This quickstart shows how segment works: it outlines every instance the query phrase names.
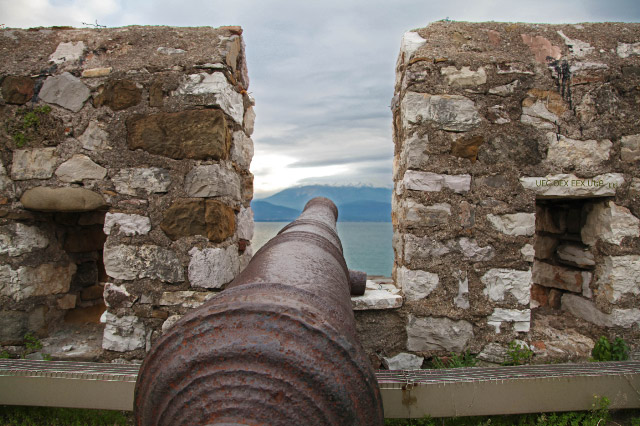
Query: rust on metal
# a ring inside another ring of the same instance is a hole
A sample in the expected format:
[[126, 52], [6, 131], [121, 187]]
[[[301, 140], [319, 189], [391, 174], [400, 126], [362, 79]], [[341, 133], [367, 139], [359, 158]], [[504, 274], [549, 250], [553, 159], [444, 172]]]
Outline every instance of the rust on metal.
[[350, 425], [375, 426], [383, 424], [382, 400], [374, 372], [356, 336], [355, 322], [351, 306], [349, 273], [336, 229], [337, 209], [329, 199], [316, 198], [308, 202], [299, 218], [287, 226], [256, 253], [247, 268], [222, 292], [199, 308], [188, 313], [158, 340], [144, 361], [136, 384], [134, 408], [137, 425]]

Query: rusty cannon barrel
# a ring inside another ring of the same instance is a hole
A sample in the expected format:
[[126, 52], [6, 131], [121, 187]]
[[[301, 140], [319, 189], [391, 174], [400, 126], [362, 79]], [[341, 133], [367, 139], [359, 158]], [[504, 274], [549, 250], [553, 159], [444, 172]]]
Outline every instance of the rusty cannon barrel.
[[356, 336], [355, 321], [350, 300], [349, 274], [336, 228], [337, 207], [327, 198], [316, 198], [308, 202], [299, 218], [285, 227], [256, 253], [247, 267], [223, 292], [184, 316], [156, 342], [142, 365], [135, 391], [135, 417], [137, 425], [315, 425], [374, 426], [383, 424], [382, 402], [374, 372]]

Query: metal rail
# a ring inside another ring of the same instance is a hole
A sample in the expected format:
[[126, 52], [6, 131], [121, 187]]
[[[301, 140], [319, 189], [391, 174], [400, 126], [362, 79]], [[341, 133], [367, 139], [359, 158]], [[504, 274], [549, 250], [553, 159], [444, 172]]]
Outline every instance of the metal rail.
[[[581, 410], [591, 410], [595, 396], [605, 396], [611, 400], [610, 409], [640, 408], [640, 361], [626, 362], [541, 365], [512, 367], [468, 368], [441, 370], [376, 371], [384, 406], [386, 417], [400, 418], [419, 417], [426, 415], [433, 417], [445, 417]], [[133, 393], [139, 365], [19, 360], [0, 360], [0, 405], [28, 405], [123, 410], [133, 411]]]

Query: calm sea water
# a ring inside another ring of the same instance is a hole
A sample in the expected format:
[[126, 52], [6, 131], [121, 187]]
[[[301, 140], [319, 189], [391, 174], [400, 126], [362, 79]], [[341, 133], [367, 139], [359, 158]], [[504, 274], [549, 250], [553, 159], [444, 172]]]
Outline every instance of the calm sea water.
[[[352, 269], [365, 271], [369, 275], [376, 275], [391, 276], [393, 261], [392, 236], [392, 224], [388, 222], [338, 222], [337, 225], [348, 267]], [[289, 222], [255, 222], [254, 235], [252, 245], [254, 253]]]

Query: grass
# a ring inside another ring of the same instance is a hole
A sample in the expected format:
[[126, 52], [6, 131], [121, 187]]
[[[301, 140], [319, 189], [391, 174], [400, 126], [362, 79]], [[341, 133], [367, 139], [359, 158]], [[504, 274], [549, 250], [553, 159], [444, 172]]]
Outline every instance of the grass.
[[0, 425], [5, 426], [83, 426], [92, 425], [99, 426], [126, 426], [133, 425], [133, 417], [132, 413], [117, 411], [63, 408], [43, 407], [11, 406], [0, 406]]

